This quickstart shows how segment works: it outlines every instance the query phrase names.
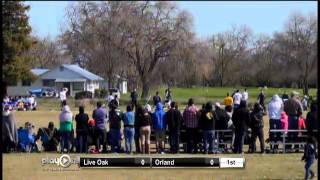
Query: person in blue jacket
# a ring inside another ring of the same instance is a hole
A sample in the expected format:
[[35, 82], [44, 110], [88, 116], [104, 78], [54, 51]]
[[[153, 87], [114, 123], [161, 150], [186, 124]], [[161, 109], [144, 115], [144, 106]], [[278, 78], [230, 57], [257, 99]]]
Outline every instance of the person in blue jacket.
[[163, 106], [160, 101], [156, 104], [156, 108], [155, 111], [152, 115], [152, 126], [155, 133], [156, 141], [156, 148], [158, 153], [164, 154], [164, 146], [166, 135], [166, 125], [165, 114], [166, 114], [163, 110]]

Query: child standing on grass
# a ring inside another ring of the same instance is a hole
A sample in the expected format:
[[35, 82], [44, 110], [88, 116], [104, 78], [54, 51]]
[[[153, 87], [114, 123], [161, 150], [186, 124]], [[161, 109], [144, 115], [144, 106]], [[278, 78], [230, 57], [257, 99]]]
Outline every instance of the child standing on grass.
[[310, 137], [308, 137], [307, 144], [305, 145], [304, 154], [301, 160], [304, 160], [306, 162], [305, 167], [306, 172], [305, 176], [305, 180], [309, 179], [309, 175], [311, 180], [315, 175], [313, 171], [312, 172], [311, 167], [314, 162], [314, 160], [318, 158], [317, 155], [315, 144], [314, 138]]

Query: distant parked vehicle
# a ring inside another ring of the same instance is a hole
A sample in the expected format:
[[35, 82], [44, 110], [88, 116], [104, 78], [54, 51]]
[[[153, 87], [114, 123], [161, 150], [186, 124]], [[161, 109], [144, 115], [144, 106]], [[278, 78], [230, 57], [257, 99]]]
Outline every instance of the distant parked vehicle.
[[29, 95], [32, 95], [39, 98], [42, 97], [57, 97], [58, 93], [58, 91], [54, 88], [48, 87], [44, 87], [46, 88], [42, 88], [30, 90], [28, 91]]

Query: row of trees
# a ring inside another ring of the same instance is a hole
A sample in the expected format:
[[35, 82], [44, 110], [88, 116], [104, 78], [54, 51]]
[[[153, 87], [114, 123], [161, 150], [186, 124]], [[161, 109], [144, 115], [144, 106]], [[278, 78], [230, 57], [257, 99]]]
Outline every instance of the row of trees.
[[62, 63], [77, 63], [108, 80], [109, 86], [113, 86], [116, 74], [125, 77], [129, 80], [130, 89], [138, 87], [142, 90], [141, 98], [147, 98], [150, 88], [156, 85], [165, 85], [185, 87], [200, 86], [251, 86], [296, 87], [303, 88], [305, 94], [308, 94], [308, 87], [317, 87], [317, 14], [304, 15], [297, 13], [292, 14], [284, 25], [284, 29], [280, 32], [275, 32], [272, 36], [254, 34], [248, 26], [233, 26], [227, 31], [214, 34], [211, 38], [199, 40], [193, 32], [193, 22], [192, 17], [188, 12], [181, 10], [172, 2], [124, 2], [108, 1], [106, 2], [79, 2], [71, 4], [66, 11], [65, 29], [57, 39], [51, 40], [47, 38], [43, 39], [33, 37], [36, 44], [23, 54], [27, 57], [32, 57], [31, 67], [49, 68]]

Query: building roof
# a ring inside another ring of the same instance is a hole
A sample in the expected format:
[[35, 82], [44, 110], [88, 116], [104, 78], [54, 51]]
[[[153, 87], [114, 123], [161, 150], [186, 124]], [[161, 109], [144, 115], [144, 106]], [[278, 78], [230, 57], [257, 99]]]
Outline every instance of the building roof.
[[87, 80], [85, 79], [72, 79], [68, 78], [70, 79], [62, 78], [64, 79], [60, 78], [55, 79], [55, 82], [84, 82]]
[[95, 81], [100, 80], [104, 80], [103, 78], [92, 73], [84, 69], [77, 65], [71, 64], [65, 64], [61, 65], [65, 68], [66, 68], [81, 75], [82, 76], [87, 79]]
[[31, 71], [34, 75], [39, 76], [49, 71], [49, 69], [31, 69]]

